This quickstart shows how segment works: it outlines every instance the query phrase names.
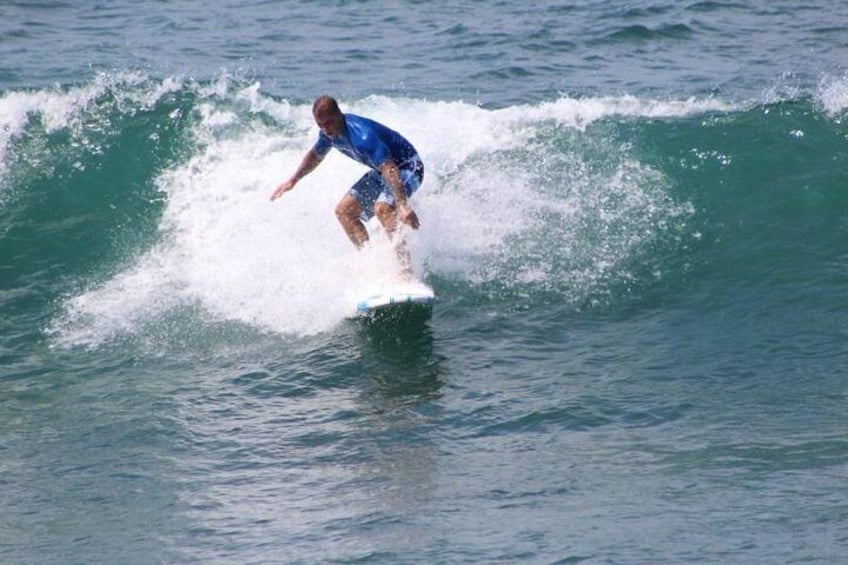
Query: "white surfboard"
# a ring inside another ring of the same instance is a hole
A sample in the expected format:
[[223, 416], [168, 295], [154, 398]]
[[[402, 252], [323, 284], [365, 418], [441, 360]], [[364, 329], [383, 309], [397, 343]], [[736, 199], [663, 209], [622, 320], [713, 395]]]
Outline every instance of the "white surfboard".
[[361, 314], [375, 313], [404, 305], [416, 304], [426, 306], [431, 305], [435, 298], [435, 295], [432, 288], [420, 281], [414, 279], [406, 281], [396, 281], [386, 282], [377, 287], [367, 290], [359, 299], [357, 305], [357, 312]]

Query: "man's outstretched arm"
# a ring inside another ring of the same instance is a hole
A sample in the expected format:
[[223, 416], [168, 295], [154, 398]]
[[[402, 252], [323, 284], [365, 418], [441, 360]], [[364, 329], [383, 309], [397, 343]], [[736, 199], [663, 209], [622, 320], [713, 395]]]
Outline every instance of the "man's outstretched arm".
[[314, 170], [323, 160], [323, 156], [319, 155], [314, 149], [310, 149], [303, 158], [296, 172], [287, 180], [280, 184], [272, 194], [270, 198], [272, 201], [277, 199], [285, 193], [293, 189], [299, 180]]

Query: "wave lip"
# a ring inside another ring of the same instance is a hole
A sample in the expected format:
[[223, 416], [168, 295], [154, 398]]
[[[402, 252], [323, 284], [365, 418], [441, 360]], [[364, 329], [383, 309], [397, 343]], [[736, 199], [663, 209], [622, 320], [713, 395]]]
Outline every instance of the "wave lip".
[[829, 76], [822, 79], [815, 94], [815, 98], [820, 105], [829, 116], [834, 117], [844, 113], [848, 106], [848, 75], [843, 75], [838, 77]]
[[533, 106], [523, 106], [507, 108], [499, 112], [514, 120], [536, 122], [547, 120], [553, 120], [560, 125], [584, 130], [587, 126], [599, 120], [617, 117], [650, 118], [673, 118], [714, 112], [719, 113], [729, 112], [740, 109], [740, 105], [713, 98], [688, 97], [684, 100], [645, 98], [629, 95], [586, 98], [562, 97], [552, 102], [546, 102]]
[[111, 118], [105, 116], [111, 111], [126, 115], [154, 107], [165, 95], [185, 89], [183, 79], [173, 77], [162, 80], [153, 80], [140, 73], [99, 73], [89, 84], [64, 88], [60, 87], [31, 90], [22, 89], [6, 91], [0, 98], [0, 181], [8, 169], [9, 149], [32, 128], [38, 128], [42, 134], [47, 136], [65, 130], [70, 134], [73, 143], [87, 144], [89, 136], [106, 126], [102, 122]]

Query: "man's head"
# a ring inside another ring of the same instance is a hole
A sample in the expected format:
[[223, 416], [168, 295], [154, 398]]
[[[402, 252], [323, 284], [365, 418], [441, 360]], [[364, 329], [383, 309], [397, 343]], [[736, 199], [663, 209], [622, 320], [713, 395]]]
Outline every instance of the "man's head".
[[317, 98], [313, 105], [313, 116], [316, 123], [323, 132], [330, 137], [338, 137], [344, 130], [344, 115], [340, 110], [337, 102], [334, 98], [325, 95]]

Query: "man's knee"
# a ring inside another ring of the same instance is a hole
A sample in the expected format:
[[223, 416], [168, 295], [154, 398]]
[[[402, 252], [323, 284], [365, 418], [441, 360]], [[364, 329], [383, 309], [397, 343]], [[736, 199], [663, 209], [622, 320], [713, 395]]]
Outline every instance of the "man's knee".
[[346, 196], [338, 203], [335, 209], [335, 213], [338, 219], [343, 223], [357, 219], [361, 212], [361, 208], [358, 202], [353, 198], [349, 196]]
[[381, 224], [388, 234], [392, 234], [395, 230], [397, 225], [396, 212], [396, 208], [384, 202], [376, 202], [374, 212]]
[[394, 218], [395, 214], [395, 208], [392, 206], [384, 202], [377, 202], [374, 208], [374, 212], [378, 219], [383, 223]]

